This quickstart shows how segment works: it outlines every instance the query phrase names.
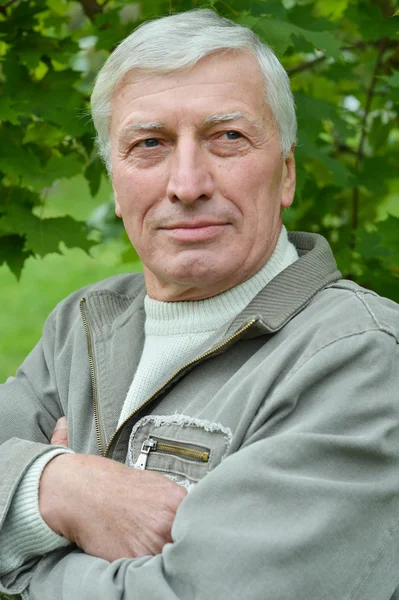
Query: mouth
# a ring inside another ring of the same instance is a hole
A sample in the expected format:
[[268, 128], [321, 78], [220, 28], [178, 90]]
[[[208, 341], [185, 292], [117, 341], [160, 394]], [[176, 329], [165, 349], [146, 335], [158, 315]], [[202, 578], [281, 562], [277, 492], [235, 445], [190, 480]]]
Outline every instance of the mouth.
[[180, 221], [170, 224], [166, 225], [165, 227], [161, 227], [161, 229], [171, 230], [180, 229], [194, 229], [224, 225], [227, 223], [219, 223], [214, 221], [202, 220], [197, 220], [195, 221]]
[[183, 222], [178, 222], [159, 228], [176, 241], [185, 242], [199, 242], [211, 240], [221, 234], [229, 224], [227, 223], [220, 223], [203, 220], [199, 220], [197, 221]]

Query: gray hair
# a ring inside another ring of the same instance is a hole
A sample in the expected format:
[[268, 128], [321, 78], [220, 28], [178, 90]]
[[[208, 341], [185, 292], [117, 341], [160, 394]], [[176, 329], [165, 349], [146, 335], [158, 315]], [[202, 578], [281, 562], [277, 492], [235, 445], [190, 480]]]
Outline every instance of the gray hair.
[[207, 9], [197, 9], [145, 22], [119, 44], [107, 60], [98, 74], [91, 98], [92, 115], [97, 134], [97, 142], [100, 155], [104, 160], [109, 171], [111, 170], [111, 154], [110, 133], [111, 103], [114, 90], [128, 72], [133, 69], [144, 69], [157, 74], [163, 74], [192, 67], [200, 60], [206, 56], [217, 51], [230, 49], [250, 51], [257, 61], [265, 83], [265, 99], [271, 110], [279, 132], [282, 154], [287, 156], [296, 140], [296, 121], [294, 101], [287, 74], [272, 50], [251, 30], [218, 15], [214, 11]]

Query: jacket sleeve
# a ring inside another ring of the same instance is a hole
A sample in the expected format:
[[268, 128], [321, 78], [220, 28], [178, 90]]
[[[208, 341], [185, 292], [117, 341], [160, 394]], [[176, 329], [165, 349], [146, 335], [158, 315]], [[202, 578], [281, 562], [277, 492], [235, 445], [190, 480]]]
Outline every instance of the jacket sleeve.
[[[18, 486], [29, 469], [38, 458], [48, 453], [53, 453], [56, 447], [48, 445], [57, 419], [64, 414], [58, 397], [53, 360], [54, 328], [52, 314], [45, 325], [42, 339], [29, 355], [14, 377], [9, 378], [5, 384], [0, 385], [0, 531], [6, 522], [6, 518]], [[0, 579], [0, 591], [18, 592], [21, 586], [26, 585], [29, 577], [29, 570], [22, 567], [17, 573], [6, 575]], [[19, 581], [18, 587], [13, 586], [18, 574]], [[6, 552], [6, 546], [1, 546], [0, 553]], [[16, 556], [17, 563], [22, 561]]]
[[0, 531], [0, 576], [19, 568], [26, 562], [35, 557], [41, 556], [53, 550], [70, 545], [70, 541], [54, 532], [42, 518], [39, 508], [39, 485], [41, 475], [46, 465], [55, 457], [61, 454], [71, 452], [66, 448], [57, 448], [38, 457], [28, 469], [20, 482], [11, 502], [6, 518]]
[[241, 449], [227, 458], [201, 481], [187, 496], [178, 510], [172, 532], [174, 543], [165, 546], [162, 554], [137, 560], [123, 559], [110, 563], [75, 550], [67, 556], [62, 550], [54, 552], [41, 562], [32, 579], [29, 592], [30, 600], [205, 600], [225, 600], [248, 598], [254, 600], [389, 600], [399, 580], [399, 450], [398, 345], [394, 337], [382, 331], [369, 331], [346, 337], [324, 347], [305, 360], [298, 369], [265, 399], [269, 417], [265, 419], [261, 408]]

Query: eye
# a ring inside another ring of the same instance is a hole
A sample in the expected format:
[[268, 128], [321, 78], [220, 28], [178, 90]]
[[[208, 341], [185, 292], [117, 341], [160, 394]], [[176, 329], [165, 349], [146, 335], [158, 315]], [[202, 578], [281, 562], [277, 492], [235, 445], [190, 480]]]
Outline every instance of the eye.
[[158, 146], [160, 141], [155, 138], [148, 138], [137, 143], [137, 147], [153, 148]]
[[243, 136], [237, 131], [231, 130], [233, 131], [228, 131], [223, 134], [228, 140], [236, 140]]

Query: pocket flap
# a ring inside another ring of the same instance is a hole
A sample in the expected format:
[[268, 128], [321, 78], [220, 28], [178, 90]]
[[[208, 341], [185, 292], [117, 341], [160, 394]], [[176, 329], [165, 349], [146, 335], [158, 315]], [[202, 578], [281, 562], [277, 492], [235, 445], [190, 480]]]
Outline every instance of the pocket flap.
[[134, 427], [130, 438], [127, 459], [127, 465], [139, 468], [162, 472], [179, 482], [196, 483], [207, 473], [217, 466], [225, 456], [231, 440], [232, 435], [229, 429], [219, 424], [189, 417], [185, 415], [162, 416], [158, 415], [149, 415], [138, 421]]

